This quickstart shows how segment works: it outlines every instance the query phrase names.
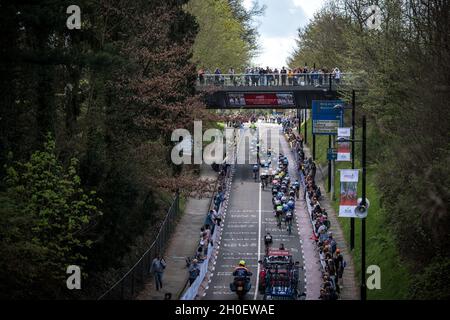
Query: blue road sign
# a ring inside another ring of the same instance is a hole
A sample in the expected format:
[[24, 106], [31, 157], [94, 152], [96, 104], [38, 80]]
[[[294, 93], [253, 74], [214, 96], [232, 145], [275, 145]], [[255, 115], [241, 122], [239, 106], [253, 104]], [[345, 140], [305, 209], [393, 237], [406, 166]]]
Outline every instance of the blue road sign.
[[335, 148], [328, 148], [327, 151], [327, 160], [332, 161], [332, 160], [336, 160], [337, 158], [337, 153]]
[[312, 110], [313, 134], [322, 135], [337, 135], [337, 129], [343, 126], [343, 108], [333, 108], [337, 105], [342, 105], [344, 101], [338, 100], [312, 100]]

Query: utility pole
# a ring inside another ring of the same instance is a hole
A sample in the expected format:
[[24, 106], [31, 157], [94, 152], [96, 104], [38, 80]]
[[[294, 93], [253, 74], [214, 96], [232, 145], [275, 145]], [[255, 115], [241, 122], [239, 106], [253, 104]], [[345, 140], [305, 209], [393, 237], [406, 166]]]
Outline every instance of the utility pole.
[[313, 144], [312, 157], [315, 162], [316, 158], [316, 136], [314, 133], [312, 134]]
[[308, 131], [307, 126], [307, 108], [305, 108], [304, 111], [304, 119], [305, 125], [304, 127], [305, 129], [304, 142], [306, 145], [307, 141], [308, 132], [307, 129]]
[[[335, 161], [333, 156], [331, 163], [331, 181], [330, 179], [331, 184], [330, 188], [331, 194], [331, 198], [333, 202], [335, 200], [334, 189], [334, 185], [335, 167]], [[332, 148], [334, 149], [334, 135], [332, 140], [330, 139], [332, 143]], [[330, 137], [331, 138], [331, 134]]]
[[[331, 176], [332, 172], [331, 163], [331, 159], [328, 159], [328, 190], [326, 191], [331, 192]], [[331, 149], [331, 144], [332, 136], [330, 135], [328, 135], [329, 138], [328, 149]]]
[[[361, 223], [361, 300], [365, 302], [367, 293], [366, 290], [366, 218], [362, 218]], [[366, 199], [366, 116], [364, 115], [362, 119], [362, 201], [361, 206], [367, 206]]]
[[[352, 93], [352, 115], [351, 119], [352, 123], [351, 138], [352, 139], [351, 146], [351, 165], [353, 170], [355, 167], [355, 114], [355, 90], [353, 90]], [[355, 245], [355, 218], [350, 218], [350, 250], [353, 250]]]

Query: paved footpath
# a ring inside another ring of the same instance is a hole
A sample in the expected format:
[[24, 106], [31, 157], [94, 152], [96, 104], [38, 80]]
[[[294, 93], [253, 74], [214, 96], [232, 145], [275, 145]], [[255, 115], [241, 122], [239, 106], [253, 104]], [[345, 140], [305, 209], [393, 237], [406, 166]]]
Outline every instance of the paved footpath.
[[[173, 300], [178, 299], [178, 295], [183, 289], [188, 279], [188, 272], [186, 266], [185, 257], [194, 255], [200, 234], [200, 228], [204, 223], [211, 199], [211, 195], [206, 195], [201, 199], [193, 198], [189, 198], [186, 203], [185, 211], [182, 215], [172, 236], [168, 247], [164, 255], [167, 265], [163, 278], [163, 289], [159, 291], [156, 290], [154, 281], [152, 276], [143, 291], [137, 296], [136, 300], [163, 300], [166, 293], [171, 293]], [[217, 173], [213, 171], [209, 165], [202, 165], [200, 175], [201, 179], [217, 179]]]

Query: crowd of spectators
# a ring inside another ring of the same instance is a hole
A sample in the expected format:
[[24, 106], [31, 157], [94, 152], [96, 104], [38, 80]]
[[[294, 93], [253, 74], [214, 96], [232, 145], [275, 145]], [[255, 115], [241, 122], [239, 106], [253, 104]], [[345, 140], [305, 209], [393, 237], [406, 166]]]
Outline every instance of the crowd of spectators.
[[190, 257], [186, 258], [186, 263], [188, 268], [189, 278], [189, 285], [193, 283], [200, 273], [200, 265], [207, 259], [209, 246], [213, 247], [213, 242], [212, 237], [214, 233], [216, 226], [221, 226], [222, 220], [222, 211], [223, 213], [222, 205], [225, 200], [225, 190], [226, 186], [225, 182], [227, 177], [229, 177], [230, 165], [226, 164], [218, 166], [217, 170], [219, 173], [219, 185], [216, 193], [213, 199], [213, 204], [206, 217], [203, 225], [200, 229], [199, 240], [196, 251], [192, 260]]
[[341, 71], [337, 66], [332, 70], [324, 68], [316, 68], [307, 66], [291, 69], [283, 66], [281, 69], [268, 67], [264, 68], [259, 67], [247, 68], [240, 73], [236, 73], [235, 68], [230, 68], [227, 73], [222, 72], [218, 67], [212, 72], [208, 69], [201, 68], [198, 72], [198, 80], [201, 85], [205, 84], [243, 86], [298, 86], [311, 85], [318, 86], [327, 85], [330, 77], [334, 83], [340, 83], [341, 77]]
[[322, 196], [320, 188], [315, 182], [316, 170], [316, 165], [312, 158], [306, 158], [303, 148], [303, 140], [301, 135], [296, 135], [292, 128], [292, 121], [285, 120], [283, 125], [284, 131], [288, 137], [289, 142], [296, 155], [297, 162], [299, 171], [302, 179], [304, 191], [304, 199], [311, 210], [309, 210], [313, 229], [313, 238], [316, 242], [318, 247], [322, 273], [322, 285], [319, 299], [324, 300], [334, 300], [338, 299], [340, 291], [340, 284], [346, 264], [344, 259], [330, 229], [331, 224], [328, 218], [328, 213], [320, 203]]

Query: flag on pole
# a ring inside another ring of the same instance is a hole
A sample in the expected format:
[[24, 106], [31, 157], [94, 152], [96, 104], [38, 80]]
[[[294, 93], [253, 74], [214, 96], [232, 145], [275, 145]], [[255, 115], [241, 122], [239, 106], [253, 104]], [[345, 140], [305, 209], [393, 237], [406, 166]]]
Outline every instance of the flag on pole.
[[358, 175], [359, 171], [356, 169], [344, 169], [340, 171], [340, 183], [341, 187], [340, 192], [340, 196], [339, 217], [357, 217], [355, 213], [355, 209], [357, 206], [357, 195]]
[[336, 161], [351, 161], [350, 141], [343, 142], [339, 142], [339, 138], [343, 138], [348, 139], [350, 138], [350, 132], [351, 128], [338, 128], [338, 142], [337, 153], [337, 157]]

